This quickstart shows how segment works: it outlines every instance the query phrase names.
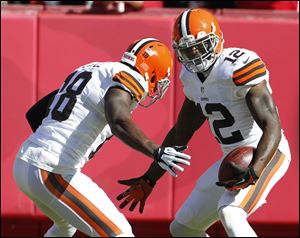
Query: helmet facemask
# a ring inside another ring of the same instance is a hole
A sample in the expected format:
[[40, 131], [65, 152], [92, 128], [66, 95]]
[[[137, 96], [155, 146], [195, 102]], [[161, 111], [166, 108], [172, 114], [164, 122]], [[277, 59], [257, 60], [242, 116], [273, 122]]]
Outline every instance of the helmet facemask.
[[219, 37], [216, 34], [212, 33], [207, 34], [203, 32], [199, 32], [196, 40], [193, 35], [188, 35], [181, 38], [179, 44], [174, 41], [173, 48], [175, 49], [178, 59], [187, 69], [189, 71], [193, 73], [202, 73], [208, 70], [214, 63], [218, 57], [216, 50], [219, 41]]
[[157, 101], [157, 100], [162, 99], [166, 92], [169, 86], [170, 82], [169, 78], [168, 80], [169, 75], [163, 79], [160, 80], [156, 83], [155, 88], [151, 94], [149, 91], [148, 98], [144, 101], [143, 105], [142, 103], [138, 104], [145, 108], [149, 107]]

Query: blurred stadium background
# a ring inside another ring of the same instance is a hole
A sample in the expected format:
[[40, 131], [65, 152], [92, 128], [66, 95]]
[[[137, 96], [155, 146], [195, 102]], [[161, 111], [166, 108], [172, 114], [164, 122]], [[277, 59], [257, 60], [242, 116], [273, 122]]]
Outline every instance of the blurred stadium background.
[[[42, 97], [60, 86], [66, 75], [79, 65], [94, 61], [118, 61], [129, 42], [142, 37], [154, 37], [159, 39], [171, 48], [172, 43], [171, 38], [172, 28], [175, 18], [185, 9], [181, 8], [145, 8], [141, 11], [115, 15], [107, 14], [81, 14], [83, 6], [71, 6], [7, 5], [1, 7], [1, 237], [40, 237], [51, 225], [51, 221], [42, 214], [27, 197], [17, 189], [12, 176], [12, 165], [19, 147], [31, 132], [24, 116], [29, 107]], [[292, 162], [286, 175], [272, 190], [265, 204], [255, 213], [249, 219], [259, 236], [284, 237], [299, 237], [299, 13], [295, 11], [231, 9], [214, 9], [225, 37], [225, 47], [243, 47], [257, 52], [270, 70], [270, 80], [284, 130], [290, 145], [292, 156]], [[198, 177], [221, 153], [219, 146], [211, 134], [207, 124], [192, 139], [188, 151], [193, 157], [192, 166], [187, 168], [176, 180], [167, 175], [158, 183], [147, 204], [143, 216], [136, 212], [123, 211], [131, 223], [136, 236], [169, 237], [168, 226], [174, 215], [193, 187]], [[117, 179], [124, 179], [141, 175], [148, 167], [151, 161], [139, 153], [129, 149], [114, 137], [86, 166], [83, 171], [102, 187], [118, 207], [115, 197], [126, 188], [117, 183]], [[174, 57], [175, 63], [171, 86], [163, 101], [146, 110], [141, 108], [133, 113], [134, 118], [150, 137], [160, 144], [166, 133], [173, 124], [183, 101], [182, 85], [178, 79], [181, 66]], [[224, 236], [225, 232], [218, 222], [209, 231], [211, 236]], [[86, 236], [77, 231], [76, 237]], [[74, 10], [73, 14], [68, 14], [68, 10]]]

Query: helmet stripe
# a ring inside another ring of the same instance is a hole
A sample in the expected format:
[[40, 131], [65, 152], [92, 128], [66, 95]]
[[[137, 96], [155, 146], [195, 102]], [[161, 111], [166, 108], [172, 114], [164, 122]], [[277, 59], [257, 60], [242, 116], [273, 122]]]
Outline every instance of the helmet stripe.
[[191, 10], [190, 8], [187, 14], [186, 21], [187, 35], [190, 35], [191, 34], [190, 27], [190, 18]]
[[135, 54], [133, 55], [137, 55], [137, 54], [144, 46], [145, 45], [150, 42], [158, 41], [160, 41], [154, 38], [146, 38], [144, 39], [143, 39], [139, 41], [135, 44], [134, 44], [132, 48], [128, 50], [129, 52]]
[[181, 25], [182, 21], [182, 18], [183, 14], [184, 13], [180, 14], [178, 21], [178, 26], [180, 37], [180, 39], [183, 35], [182, 30], [182, 23]]
[[189, 18], [191, 11], [191, 9], [184, 11], [183, 13], [180, 20], [180, 25], [179, 25], [181, 32], [182, 36], [186, 36], [190, 34], [189, 20], [190, 16]]

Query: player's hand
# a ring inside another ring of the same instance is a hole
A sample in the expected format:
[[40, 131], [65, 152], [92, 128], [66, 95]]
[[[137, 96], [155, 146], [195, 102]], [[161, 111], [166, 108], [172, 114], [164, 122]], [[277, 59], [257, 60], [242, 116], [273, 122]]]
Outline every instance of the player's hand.
[[172, 147], [176, 150], [176, 151], [181, 152], [185, 151], [188, 147], [189, 146], [185, 145], [180, 146], [176, 145]]
[[254, 185], [258, 179], [258, 177], [253, 169], [252, 165], [251, 167], [250, 165], [247, 170], [241, 175], [234, 179], [228, 181], [222, 182], [219, 181], [217, 182], [216, 183], [217, 186], [224, 186], [227, 190], [231, 190], [230, 191], [243, 189], [249, 186], [250, 185]]
[[121, 204], [119, 206], [122, 210], [128, 203], [133, 202], [129, 208], [130, 211], [133, 211], [138, 203], [140, 203], [139, 212], [143, 213], [144, 208], [146, 200], [152, 191], [154, 186], [155, 186], [155, 182], [151, 181], [148, 177], [144, 175], [144, 176], [136, 178], [134, 178], [126, 180], [119, 180], [118, 182], [121, 184], [125, 185], [130, 186], [126, 191], [122, 193], [117, 196], [117, 200], [121, 200], [125, 198]]
[[154, 159], [158, 164], [160, 167], [169, 172], [172, 176], [177, 177], [177, 175], [174, 171], [173, 169], [175, 169], [179, 171], [184, 171], [184, 168], [181, 167], [177, 164], [190, 165], [189, 159], [190, 161], [191, 157], [191, 156], [178, 151], [175, 149], [180, 149], [184, 150], [186, 146], [177, 146], [177, 148], [175, 147], [158, 147], [154, 152]]

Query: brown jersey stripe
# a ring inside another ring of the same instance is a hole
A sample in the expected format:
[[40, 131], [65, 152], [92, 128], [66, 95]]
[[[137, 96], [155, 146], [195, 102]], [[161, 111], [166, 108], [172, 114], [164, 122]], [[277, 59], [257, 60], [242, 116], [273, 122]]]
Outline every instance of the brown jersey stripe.
[[265, 75], [266, 73], [265, 69], [261, 69], [257, 70], [246, 77], [239, 80], [233, 82], [238, 86], [243, 85], [253, 80]]
[[42, 171], [42, 176], [46, 186], [52, 192], [62, 201], [70, 207], [79, 215], [90, 225], [95, 229], [99, 235], [106, 237], [116, 236], [122, 233], [120, 229], [114, 224], [93, 204], [80, 193], [72, 186], [68, 182], [63, 179], [61, 175], [50, 173], [46, 171]]
[[237, 76], [233, 76], [233, 80], [236, 81], [250, 74], [259, 69], [264, 68], [265, 68], [265, 65], [262, 63], [258, 64], [254, 64], [252, 68], [252, 65], [251, 68], [242, 74], [240, 74]]
[[65, 180], [64, 179], [61, 175], [55, 174], [57, 181], [64, 185], [65, 188], [67, 188], [68, 192], [74, 196], [80, 201], [79, 205], [82, 204], [88, 208], [88, 209], [94, 213], [93, 215], [97, 217], [99, 221], [98, 223], [105, 225], [101, 228], [108, 231], [110, 236], [111, 235], [117, 235], [122, 233], [120, 229], [107, 217], [91, 202], [85, 197], [77, 190]]
[[78, 215], [96, 230], [99, 235], [104, 236], [102, 235], [107, 236], [107, 234], [101, 228], [99, 229], [96, 223], [88, 217], [88, 215], [84, 212], [66, 196], [65, 197], [64, 190], [65, 188], [61, 187], [63, 186], [57, 186], [56, 182], [53, 183], [53, 175], [51, 178], [51, 173], [48, 172], [44, 170], [41, 170], [41, 172], [44, 183], [50, 192], [54, 194], [57, 198], [74, 210]]
[[120, 72], [122, 76], [124, 73], [126, 77], [126, 78], [130, 80], [133, 84], [137, 86], [139, 92], [142, 94], [144, 93], [144, 89], [140, 83], [129, 73], [124, 71]]
[[108, 237], [108, 234], [100, 227], [97, 224], [94, 220], [90, 218], [88, 214], [84, 211], [67, 196], [66, 197], [66, 193], [63, 193], [61, 190], [65, 189], [61, 187], [56, 186], [58, 185], [53, 184], [53, 180], [52, 182], [53, 176], [50, 180], [50, 176], [48, 179], [47, 177], [47, 181], [44, 181], [46, 185], [50, 192], [54, 193], [57, 198], [61, 201], [66, 204], [72, 209], [84, 220], [100, 235], [106, 237]]
[[276, 151], [270, 162], [262, 173], [259, 179], [255, 185], [251, 187], [251, 188], [248, 192], [243, 201], [241, 202], [240, 207], [243, 208], [245, 207], [246, 209], [247, 203], [250, 207], [251, 203], [248, 201], [254, 201], [253, 197], [257, 196], [257, 195], [265, 182], [266, 179], [268, 175], [274, 167], [279, 160], [281, 153], [279, 150], [276, 150]]
[[114, 79], [113, 77], [113, 81], [114, 81], [118, 82], [126, 86], [132, 93], [137, 100], [138, 101], [140, 101], [141, 97], [141, 96], [134, 88], [131, 84], [124, 80], [118, 75], [115, 75]]
[[119, 73], [114, 76], [113, 81], [115, 81], [119, 82], [123, 84], [128, 88], [129, 88], [139, 101], [143, 95], [144, 94], [144, 90], [140, 83], [136, 81], [136, 79], [128, 73], [123, 71]]
[[251, 61], [247, 64], [241, 68], [234, 71], [233, 73], [233, 77], [236, 77], [246, 72], [253, 67], [254, 67], [262, 63], [263, 63], [260, 58], [258, 58], [256, 59], [252, 61]]
[[264, 184], [257, 197], [248, 210], [248, 213], [252, 211], [252, 210], [258, 202], [270, 181], [274, 175], [279, 169], [283, 163], [285, 158], [285, 155], [283, 154], [281, 154], [279, 160], [273, 168], [271, 172], [269, 174], [267, 179], [266, 179]]
[[57, 197], [60, 197], [61, 193], [54, 187], [53, 186], [48, 178], [49, 174], [49, 172], [44, 170], [40, 169], [42, 179], [45, 185], [49, 191]]
[[264, 170], [256, 184], [251, 187], [244, 199], [239, 206], [243, 209], [249, 214], [258, 202], [270, 181], [273, 176], [278, 170], [282, 164], [285, 158], [285, 156], [286, 155], [282, 154], [278, 149], [275, 154], [269, 163]]

